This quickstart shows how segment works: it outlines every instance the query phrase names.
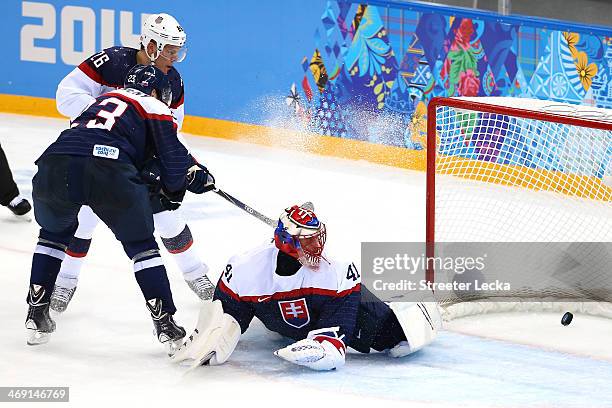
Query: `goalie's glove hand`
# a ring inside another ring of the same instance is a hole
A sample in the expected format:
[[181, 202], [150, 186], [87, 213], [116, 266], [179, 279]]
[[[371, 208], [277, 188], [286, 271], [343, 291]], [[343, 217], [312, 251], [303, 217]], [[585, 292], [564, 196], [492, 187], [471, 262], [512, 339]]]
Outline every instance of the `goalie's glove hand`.
[[285, 360], [295, 364], [305, 366], [314, 370], [331, 370], [342, 367], [345, 362], [345, 352], [346, 348], [343, 341], [339, 338], [325, 335], [314, 335], [313, 337], [307, 338], [294, 343], [284, 348], [274, 352], [275, 355]]
[[161, 194], [159, 195], [160, 199], [160, 203], [163, 208], [168, 211], [172, 211], [177, 210], [180, 206], [183, 200], [185, 193], [185, 189], [180, 190], [177, 192], [168, 192], [161, 188]]
[[189, 169], [187, 176], [187, 190], [193, 193], [198, 194], [202, 194], [209, 191], [213, 190], [215, 187], [215, 179], [207, 168], [201, 164], [197, 163]]

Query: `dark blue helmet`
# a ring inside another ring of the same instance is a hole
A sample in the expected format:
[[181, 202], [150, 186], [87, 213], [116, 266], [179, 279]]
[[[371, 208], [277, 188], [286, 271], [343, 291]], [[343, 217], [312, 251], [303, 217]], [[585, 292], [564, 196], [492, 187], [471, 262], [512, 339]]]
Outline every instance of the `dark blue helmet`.
[[152, 65], [135, 65], [128, 73], [124, 82], [124, 88], [134, 88], [151, 96], [153, 90], [155, 90], [157, 94], [157, 98], [169, 106], [172, 100], [172, 93], [170, 83], [166, 75], [158, 68]]

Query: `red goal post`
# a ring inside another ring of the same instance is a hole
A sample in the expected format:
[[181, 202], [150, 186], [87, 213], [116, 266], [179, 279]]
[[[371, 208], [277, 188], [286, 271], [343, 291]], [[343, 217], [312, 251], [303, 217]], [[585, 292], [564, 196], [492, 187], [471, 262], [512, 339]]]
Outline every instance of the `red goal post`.
[[[482, 241], [509, 242], [580, 241], [612, 241], [612, 188], [609, 184], [612, 177], [612, 110], [530, 99], [495, 97], [473, 98], [437, 98], [431, 100], [428, 107], [426, 218], [426, 257], [434, 258], [436, 242]], [[508, 298], [510, 303], [529, 299], [541, 304], [538, 292], [523, 291]], [[512, 203], [512, 217], [503, 213], [504, 197]], [[428, 281], [436, 281], [435, 271], [429, 266], [425, 275]], [[459, 302], [456, 298], [441, 301], [452, 305]], [[571, 295], [568, 300], [580, 302], [587, 299], [574, 299]], [[598, 305], [592, 314], [601, 314]], [[498, 305], [490, 308], [503, 311]], [[564, 303], [560, 309], [569, 307]], [[536, 223], [542, 228], [533, 228]]]

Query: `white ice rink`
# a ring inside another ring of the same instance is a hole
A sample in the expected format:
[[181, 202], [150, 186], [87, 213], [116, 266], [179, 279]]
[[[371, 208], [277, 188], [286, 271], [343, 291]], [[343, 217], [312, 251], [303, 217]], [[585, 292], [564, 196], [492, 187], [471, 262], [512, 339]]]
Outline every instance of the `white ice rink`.
[[[222, 406], [315, 407], [389, 406], [418, 407], [612, 407], [612, 321], [578, 315], [569, 327], [559, 325], [560, 315], [490, 316], [460, 319], [448, 326], [431, 346], [405, 359], [391, 359], [381, 354], [364, 355], [349, 354], [345, 368], [337, 372], [314, 372], [277, 359], [271, 352], [287, 343], [269, 334], [258, 321], [252, 324], [227, 364], [217, 367], [201, 367], [187, 374], [185, 368], [171, 364], [152, 334], [152, 324], [127, 257], [106, 226], [99, 225], [75, 296], [67, 312], [57, 319], [57, 329], [48, 344], [34, 347], [26, 346], [24, 325], [30, 264], [38, 230], [35, 222], [24, 222], [0, 207], [0, 386], [70, 386], [70, 404], [77, 406], [159, 406]], [[328, 225], [328, 250], [358, 261], [361, 241], [422, 241], [424, 237], [424, 173], [208, 138], [187, 137], [197, 157], [212, 170], [221, 188], [274, 219], [286, 205], [313, 200], [320, 218]], [[271, 237], [271, 228], [211, 193], [200, 196], [188, 195], [180, 211], [187, 218], [201, 256], [211, 268], [212, 278], [217, 279], [227, 259], [236, 252], [243, 251]], [[29, 197], [35, 168], [33, 161], [68, 123], [61, 120], [0, 114], [0, 141], [8, 157], [22, 193]], [[198, 303], [170, 259], [166, 262], [178, 310], [177, 319], [190, 333], [197, 317]]]

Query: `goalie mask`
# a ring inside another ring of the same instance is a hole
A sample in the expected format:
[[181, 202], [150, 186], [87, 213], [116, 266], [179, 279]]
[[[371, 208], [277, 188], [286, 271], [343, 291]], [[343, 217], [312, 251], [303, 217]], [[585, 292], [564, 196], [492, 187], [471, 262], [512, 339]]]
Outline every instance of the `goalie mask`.
[[284, 210], [279, 219], [274, 235], [274, 239], [276, 247], [283, 252], [297, 259], [303, 265], [315, 268], [319, 266], [326, 238], [326, 229], [324, 224], [319, 221], [313, 210], [312, 204], [306, 203], [301, 206], [295, 205]]

